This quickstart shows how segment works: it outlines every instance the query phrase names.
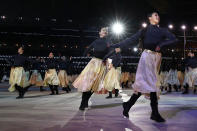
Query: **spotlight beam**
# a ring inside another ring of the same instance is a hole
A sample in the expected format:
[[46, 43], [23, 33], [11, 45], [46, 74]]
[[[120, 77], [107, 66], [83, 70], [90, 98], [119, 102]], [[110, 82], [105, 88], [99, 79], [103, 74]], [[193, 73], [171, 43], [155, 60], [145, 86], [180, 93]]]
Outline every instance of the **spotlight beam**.
[[115, 22], [112, 26], [112, 30], [114, 34], [119, 35], [120, 35], [124, 32], [124, 28], [123, 24], [122, 24], [119, 22]]

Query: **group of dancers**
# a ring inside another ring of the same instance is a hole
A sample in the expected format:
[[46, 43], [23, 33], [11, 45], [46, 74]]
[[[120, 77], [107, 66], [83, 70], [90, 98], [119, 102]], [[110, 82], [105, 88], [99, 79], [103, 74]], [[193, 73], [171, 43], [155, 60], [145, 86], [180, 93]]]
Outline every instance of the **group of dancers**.
[[[136, 42], [137, 42], [140, 38], [143, 46], [143, 52], [140, 58], [137, 70], [134, 84], [132, 86], [134, 90], [134, 93], [128, 101], [123, 103], [123, 114], [125, 117], [129, 117], [129, 112], [130, 108], [134, 105], [138, 98], [143, 94], [150, 98], [151, 104], [152, 113], [150, 118], [158, 122], [165, 122], [165, 120], [160, 114], [158, 110], [159, 86], [158, 78], [161, 61], [161, 53], [162, 47], [175, 43], [177, 40], [175, 36], [166, 29], [159, 27], [160, 18], [157, 12], [153, 12], [148, 15], [148, 19], [150, 23], [147, 28], [139, 30], [138, 32], [129, 38], [117, 44], [112, 44], [106, 37], [108, 33], [106, 28], [102, 28], [100, 32], [100, 38], [96, 40], [90, 45], [88, 50], [94, 49], [93, 57], [91, 60], [81, 73], [78, 78], [74, 81], [73, 86], [82, 92], [82, 97], [81, 104], [79, 108], [81, 111], [88, 107], [88, 102], [90, 98], [93, 93], [98, 91], [98, 90], [102, 89], [103, 83], [103, 79], [106, 74], [105, 69], [105, 61], [103, 61], [105, 57], [109, 52], [110, 48], [115, 48], [111, 52], [115, 53], [119, 53], [123, 47], [126, 47]], [[105, 89], [105, 84], [104, 87]]]
[[[135, 81], [132, 85], [134, 92], [130, 98], [127, 102], [123, 102], [123, 116], [128, 118], [130, 109], [136, 102], [141, 95], [145, 95], [146, 97], [150, 99], [150, 104], [152, 111], [150, 119], [154, 120], [157, 122], [165, 122], [165, 120], [160, 114], [158, 110], [158, 102], [160, 90], [161, 82], [161, 77], [159, 77], [159, 73], [162, 56], [161, 51], [164, 47], [176, 43], [177, 41], [176, 37], [170, 32], [167, 29], [159, 27], [160, 18], [157, 12], [153, 12], [148, 15], [148, 19], [150, 24], [145, 28], [141, 29], [135, 34], [129, 38], [117, 44], [113, 44], [108, 37], [108, 28], [101, 28], [99, 35], [100, 37], [93, 42], [87, 49], [84, 54], [85, 57], [92, 50], [92, 58], [83, 70], [75, 80], [72, 84], [78, 91], [82, 93], [81, 103], [79, 107], [80, 110], [85, 110], [85, 108], [88, 108], [88, 102], [93, 93], [97, 93], [101, 90], [105, 90], [109, 91], [109, 96], [106, 98], [112, 98], [112, 90], [116, 89], [115, 90], [115, 95], [117, 98], [118, 92], [121, 88], [121, 67], [120, 69], [121, 57], [120, 52], [124, 52], [123, 47], [127, 47], [132, 44], [141, 41], [143, 51], [141, 55], [135, 76]], [[47, 69], [43, 83], [40, 77], [33, 77], [38, 76], [39, 72], [35, 69], [30, 80], [32, 84], [36, 81], [39, 86], [49, 86], [51, 90], [51, 95], [58, 94], [58, 86], [62, 86], [64, 88], [68, 88], [68, 80], [65, 79], [67, 74], [65, 70], [66, 64], [64, 60], [60, 62], [58, 75], [56, 68], [56, 60], [55, 60], [52, 52], [51, 52], [47, 61]], [[9, 89], [10, 91], [14, 91], [15, 89], [19, 91], [19, 98], [23, 98], [24, 94], [28, 89], [28, 84], [29, 80], [25, 79], [25, 73], [24, 68], [25, 61], [29, 60], [23, 56], [23, 48], [21, 47], [18, 51], [19, 54], [14, 57], [14, 67], [11, 72], [10, 82], [11, 86]], [[193, 83], [197, 78], [193, 72], [196, 72], [197, 63], [193, 64], [195, 60], [192, 58], [188, 58], [187, 63], [188, 69], [185, 77], [192, 78], [188, 80], [184, 80], [187, 86]], [[36, 69], [37, 68], [37, 64], [35, 64]]]
[[[70, 87], [69, 86], [69, 78], [66, 71], [68, 66], [68, 62], [67, 62], [65, 57], [64, 56], [59, 59], [54, 59], [54, 57], [53, 52], [50, 52], [49, 55], [48, 59], [46, 59], [44, 63], [39, 57], [34, 60], [28, 58], [23, 55], [24, 51], [24, 47], [22, 46], [18, 48], [18, 54], [13, 56], [11, 59], [13, 59], [13, 63], [11, 62], [12, 67], [11, 67], [9, 83], [10, 84], [9, 91], [12, 92], [16, 90], [19, 92], [19, 96], [15, 98], [18, 98], [16, 99], [23, 98], [25, 94], [32, 85], [40, 87], [40, 91], [44, 91], [43, 87], [49, 86], [51, 91], [51, 95], [59, 94], [59, 91], [58, 86], [62, 87], [62, 90], [66, 91], [67, 93], [71, 91]], [[46, 71], [44, 75], [44, 81], [42, 76], [43, 72], [40, 71], [44, 69]], [[32, 72], [30, 77], [30, 69], [28, 68], [31, 68]], [[31, 66], [27, 65], [27, 62], [29, 65], [29, 62]]]
[[172, 92], [173, 89], [173, 87], [176, 92], [181, 91], [182, 91], [182, 94], [188, 94], [190, 89], [193, 90], [194, 95], [196, 93], [197, 83], [197, 69], [196, 71], [197, 65], [197, 60], [193, 51], [192, 50], [188, 52], [188, 55], [184, 61], [178, 64], [177, 64], [175, 60], [173, 58], [173, 62], [169, 65], [171, 66], [169, 67], [166, 65], [162, 65], [161, 71], [160, 72], [159, 79], [161, 86], [161, 91], [164, 91], [164, 89], [168, 92]]

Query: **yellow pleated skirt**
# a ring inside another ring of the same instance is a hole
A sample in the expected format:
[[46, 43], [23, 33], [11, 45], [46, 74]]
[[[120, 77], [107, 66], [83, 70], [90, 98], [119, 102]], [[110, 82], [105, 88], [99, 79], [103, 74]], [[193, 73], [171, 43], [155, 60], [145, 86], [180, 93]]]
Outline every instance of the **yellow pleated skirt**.
[[30, 85], [29, 80], [29, 72], [25, 72], [24, 68], [22, 67], [13, 67], [15, 68], [11, 68], [10, 77], [11, 79], [9, 80], [10, 86], [8, 90], [11, 92], [15, 91], [15, 85], [17, 85], [24, 88]]
[[102, 84], [104, 84], [104, 88], [108, 91], [112, 91], [114, 89], [119, 89], [119, 90], [121, 89], [120, 82], [121, 73], [121, 69], [119, 66], [116, 70], [113, 66], [107, 73], [104, 79], [104, 83]]
[[106, 70], [106, 66], [103, 63], [101, 59], [96, 58], [92, 58], [91, 60], [84, 69], [81, 73], [76, 79], [73, 83], [73, 86], [78, 89], [78, 91], [82, 92], [91, 91], [89, 90], [96, 92], [102, 89], [103, 89], [103, 81], [105, 74]]
[[68, 78], [67, 74], [65, 70], [60, 70], [58, 74], [59, 82], [60, 80], [59, 86], [63, 87], [67, 87], [69, 82], [68, 83]]
[[44, 86], [53, 85], [59, 85], [60, 82], [58, 77], [57, 74], [56, 69], [48, 69], [50, 70], [46, 71], [44, 81]]
[[39, 86], [43, 86], [43, 80], [40, 73], [39, 74], [38, 70], [33, 70], [33, 72], [31, 76], [29, 81], [31, 85]]

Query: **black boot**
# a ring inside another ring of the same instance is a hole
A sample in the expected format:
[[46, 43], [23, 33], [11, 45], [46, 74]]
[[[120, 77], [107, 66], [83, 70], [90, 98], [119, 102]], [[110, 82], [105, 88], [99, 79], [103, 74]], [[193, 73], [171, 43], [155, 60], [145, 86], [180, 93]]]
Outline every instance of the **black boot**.
[[195, 84], [193, 93], [194, 93], [195, 95], [196, 91], [197, 86]]
[[30, 85], [24, 88], [21, 87], [21, 95], [23, 99], [25, 94], [32, 85]]
[[164, 88], [165, 87], [161, 86], [161, 92], [163, 92]]
[[24, 91], [25, 94], [32, 85], [30, 85], [24, 88], [23, 87]]
[[56, 91], [56, 95], [58, 95], [59, 94], [58, 85], [54, 85], [54, 90]]
[[184, 85], [185, 91], [181, 94], [188, 94], [189, 93], [188, 88], [189, 90], [189, 85], [186, 83], [185, 87]]
[[126, 88], [129, 88], [128, 83], [128, 79], [126, 82]]
[[43, 89], [43, 86], [40, 86], [40, 92], [45, 91], [45, 89]]
[[108, 99], [112, 98], [112, 92], [110, 90], [109, 94], [110, 95], [105, 98]]
[[181, 91], [181, 85], [178, 86], [178, 91]]
[[90, 98], [94, 92], [90, 91], [88, 92], [87, 93], [85, 99], [85, 108], [88, 108], [88, 103]]
[[80, 104], [79, 110], [85, 110], [85, 102], [87, 98], [87, 92], [83, 92], [82, 95], [81, 106]]
[[123, 89], [124, 87], [124, 83], [122, 81], [121, 85]]
[[171, 84], [169, 84], [168, 88], [169, 87], [168, 93], [169, 92], [173, 91], [172, 90]]
[[54, 95], [55, 94], [54, 91], [53, 85], [49, 85], [50, 91], [51, 89], [51, 94], [49, 95]]
[[138, 94], [133, 94], [129, 100], [129, 101], [123, 103], [123, 115], [128, 118], [129, 118], [129, 114], [128, 113], [130, 109], [135, 103], [137, 100], [141, 95], [141, 94], [139, 91]]
[[158, 107], [158, 103], [157, 96], [156, 92], [151, 92], [150, 95], [151, 103], [150, 103], [152, 111], [150, 119], [155, 120], [157, 122], [165, 122], [165, 119], [161, 117], [160, 113], [159, 115]]
[[178, 92], [178, 88], [176, 84], [173, 86], [176, 92]]
[[68, 94], [69, 92], [69, 91], [68, 87], [64, 87], [63, 90], [67, 92]]
[[19, 93], [19, 96], [15, 98], [17, 99], [21, 99], [24, 98], [24, 89], [22, 87], [18, 86], [17, 85], [17, 89]]
[[15, 84], [15, 88], [18, 92], [19, 96], [16, 97], [16, 99], [18, 99], [22, 98], [21, 95], [22, 95], [20, 89], [20, 87], [16, 85]]
[[118, 97], [119, 91], [118, 89], [115, 89], [115, 97]]
[[69, 86], [67, 86], [68, 91], [70, 92], [71, 90]]
[[193, 93], [195, 94], [196, 93], [196, 89], [194, 89]]

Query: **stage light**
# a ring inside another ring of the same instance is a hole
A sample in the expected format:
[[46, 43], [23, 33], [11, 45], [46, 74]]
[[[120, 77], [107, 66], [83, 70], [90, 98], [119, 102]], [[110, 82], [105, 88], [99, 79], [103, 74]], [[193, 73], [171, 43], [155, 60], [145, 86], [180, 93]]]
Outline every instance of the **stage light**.
[[55, 22], [58, 21], [54, 18], [50, 20], [53, 22]]
[[20, 20], [21, 20], [24, 18], [22, 17], [17, 18]]
[[122, 24], [118, 22], [117, 22], [112, 25], [112, 29], [113, 33], [117, 34], [115, 35], [120, 35], [124, 32], [124, 28], [123, 24]]
[[137, 52], [138, 50], [135, 46], [133, 49], [134, 52]]
[[145, 28], [147, 27], [147, 23], [143, 22], [145, 23], [142, 23], [142, 27]]
[[171, 23], [168, 27], [169, 29], [173, 29], [173, 25]]
[[184, 30], [187, 28], [185, 27], [187, 26], [183, 25], [180, 27]]
[[36, 21], [40, 21], [40, 18], [36, 17], [35, 19]]
[[7, 17], [5, 16], [1, 16], [1, 19], [5, 19]]
[[172, 49], [172, 52], [174, 52], [174, 49]]
[[197, 26], [194, 26], [194, 30], [197, 30]]

